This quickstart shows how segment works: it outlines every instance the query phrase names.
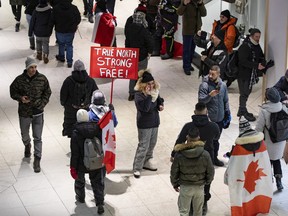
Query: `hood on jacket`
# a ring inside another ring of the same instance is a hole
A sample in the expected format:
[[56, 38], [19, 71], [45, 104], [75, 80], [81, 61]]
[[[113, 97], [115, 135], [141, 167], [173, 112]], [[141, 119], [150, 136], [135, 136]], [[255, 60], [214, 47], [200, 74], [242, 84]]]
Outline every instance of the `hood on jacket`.
[[193, 123], [194, 121], [195, 126], [198, 127], [202, 127], [208, 124], [209, 123], [209, 119], [207, 115], [193, 115], [191, 116]]
[[77, 123], [75, 126], [75, 128], [80, 135], [85, 138], [91, 138], [95, 137], [101, 133], [100, 129], [96, 122], [83, 122], [81, 123]]
[[65, 9], [63, 10], [68, 10], [72, 5], [72, 0], [61, 0], [59, 3], [60, 8]]
[[82, 70], [84, 71], [72, 71], [72, 75], [71, 75], [73, 79], [77, 82], [81, 83], [86, 81], [88, 78], [88, 72], [87, 74], [86, 70]]
[[43, 12], [51, 9], [51, 6], [49, 5], [44, 6], [38, 5], [35, 10], [38, 12]]
[[200, 156], [203, 153], [204, 149], [204, 144], [206, 144], [202, 141], [200, 140], [198, 141], [193, 141], [185, 143], [180, 144], [176, 144], [174, 148], [175, 152], [181, 152], [182, 155], [187, 158], [196, 158]]
[[283, 107], [281, 102], [275, 103], [273, 103], [269, 101], [268, 101], [261, 106], [261, 107], [271, 113], [275, 113], [281, 111]]

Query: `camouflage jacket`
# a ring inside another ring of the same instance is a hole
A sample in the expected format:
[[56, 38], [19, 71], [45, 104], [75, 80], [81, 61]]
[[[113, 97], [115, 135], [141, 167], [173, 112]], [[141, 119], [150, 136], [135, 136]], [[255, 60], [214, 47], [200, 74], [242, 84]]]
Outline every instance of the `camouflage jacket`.
[[[30, 78], [27, 74], [27, 70], [25, 70], [21, 75], [17, 76], [10, 86], [10, 97], [15, 100], [17, 100], [19, 104], [18, 111], [19, 116], [24, 117], [30, 117], [42, 113], [44, 110], [44, 108], [49, 101], [51, 95], [51, 91], [48, 80], [47, 80], [46, 76], [42, 74], [37, 71], [35, 75]], [[21, 98], [22, 96], [26, 96], [30, 99], [30, 103], [22, 103]]]

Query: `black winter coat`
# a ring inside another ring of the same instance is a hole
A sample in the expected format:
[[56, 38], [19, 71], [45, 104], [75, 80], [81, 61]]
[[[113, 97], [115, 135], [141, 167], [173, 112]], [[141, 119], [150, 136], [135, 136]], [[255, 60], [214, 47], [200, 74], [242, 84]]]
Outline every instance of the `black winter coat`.
[[258, 43], [258, 45], [254, 45], [250, 40], [249, 36], [245, 38], [245, 39], [241, 46], [240, 46], [238, 50], [238, 54], [239, 64], [238, 62], [239, 67], [239, 71], [238, 78], [245, 80], [250, 80], [252, 72], [252, 68], [258, 70], [258, 64], [265, 60], [265, 57], [263, 52], [262, 49]]
[[151, 34], [148, 29], [148, 28], [143, 27], [145, 26], [139, 24], [133, 23], [133, 19], [132, 16], [128, 18], [126, 22], [124, 31], [126, 39], [125, 40], [125, 47], [130, 48], [139, 48], [139, 61], [141, 61], [148, 57], [149, 52], [151, 54], [153, 50], [153, 40]]
[[[64, 105], [64, 119], [62, 135], [65, 136], [71, 137], [74, 126], [77, 120], [76, 119], [76, 114], [78, 110], [78, 108], [76, 108], [72, 107], [72, 102], [74, 91], [75, 86], [75, 82], [83, 83], [86, 82], [87, 84], [88, 92], [90, 92], [90, 97], [94, 91], [98, 89], [98, 87], [95, 81], [90, 77], [88, 75], [86, 71], [73, 71], [71, 76], [67, 77], [64, 81], [60, 91], [60, 102], [63, 107]], [[88, 109], [89, 103], [88, 105], [87, 103], [87, 111]]]
[[[208, 151], [210, 155], [212, 160], [213, 160], [214, 156], [214, 151], [213, 140], [217, 140], [219, 137], [220, 133], [219, 128], [217, 124], [209, 120], [207, 115], [192, 115], [192, 122], [189, 122], [184, 125], [181, 131], [178, 136], [177, 141], [176, 139], [175, 145], [177, 144], [186, 142], [186, 136], [188, 135], [188, 131], [192, 128], [196, 126], [199, 130], [200, 136], [200, 140], [204, 142], [205, 142], [204, 149]], [[175, 153], [176, 152], [172, 151], [171, 156], [174, 157]]]
[[71, 150], [71, 152], [70, 167], [74, 167], [75, 168], [77, 172], [85, 172], [87, 173], [88, 171], [84, 165], [83, 158], [84, 160], [84, 142], [86, 138], [92, 138], [96, 137], [101, 140], [102, 140], [101, 130], [98, 126], [96, 122], [85, 122], [81, 123], [76, 124], [72, 134], [70, 146]]
[[288, 99], [287, 98], [285, 95], [288, 94], [288, 82], [285, 76], [282, 76], [279, 80], [274, 86], [278, 91], [280, 95], [281, 99], [281, 102]]
[[50, 6], [41, 7], [38, 5], [34, 11], [32, 15], [32, 16], [29, 27], [29, 31], [28, 35], [30, 38], [33, 34], [33, 33], [38, 37], [50, 37], [52, 33], [52, 29], [50, 23], [51, 16], [52, 10]]
[[39, 3], [39, 0], [27, 0], [26, 3], [27, 3], [26, 8], [24, 12], [26, 14], [28, 14], [32, 16], [33, 12]]
[[63, 0], [54, 7], [53, 8], [51, 23], [53, 27], [55, 24], [55, 31], [61, 33], [75, 33], [79, 24], [81, 21], [81, 16], [79, 11], [77, 7], [71, 3], [71, 0]]

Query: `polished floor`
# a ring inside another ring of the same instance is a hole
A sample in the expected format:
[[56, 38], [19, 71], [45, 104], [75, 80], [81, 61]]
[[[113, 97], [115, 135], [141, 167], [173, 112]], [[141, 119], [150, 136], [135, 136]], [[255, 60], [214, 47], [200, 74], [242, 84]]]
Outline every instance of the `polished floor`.
[[[32, 160], [23, 158], [24, 147], [21, 141], [17, 111], [17, 103], [9, 97], [9, 86], [15, 77], [23, 72], [25, 60], [27, 56], [35, 57], [35, 53], [28, 49], [27, 23], [23, 14], [20, 32], [16, 33], [14, 29], [14, 19], [7, 1], [3, 1], [0, 10], [0, 63], [0, 94], [1, 98], [0, 107], [0, 216], [30, 216], [98, 215], [89, 181], [86, 188], [86, 201], [83, 205], [75, 202], [73, 186], [74, 182], [69, 173], [69, 159], [70, 153], [69, 140], [61, 135], [63, 116], [63, 109], [59, 102], [59, 91], [64, 79], [72, 72], [65, 64], [57, 62], [55, 58], [57, 51], [54, 33], [51, 37], [49, 63], [45, 65], [43, 61], [39, 61], [38, 70], [48, 77], [53, 92], [50, 101], [45, 110], [45, 123], [43, 135], [43, 157], [41, 161], [42, 171], [37, 174], [33, 172]], [[105, 216], [178, 216], [177, 199], [177, 193], [173, 190], [169, 178], [170, 166], [169, 157], [177, 136], [185, 122], [190, 121], [197, 98], [197, 92], [200, 81], [197, 70], [190, 77], [183, 74], [181, 58], [163, 61], [158, 57], [152, 57], [149, 62], [149, 66], [154, 76], [161, 83], [161, 94], [165, 101], [165, 110], [160, 114], [161, 122], [157, 144], [154, 155], [158, 165], [158, 172], [142, 171], [140, 179], [134, 179], [132, 172], [132, 163], [137, 145], [136, 112], [134, 103], [127, 100], [128, 94], [128, 80], [116, 80], [114, 84], [113, 102], [119, 122], [116, 132], [117, 140], [117, 149], [116, 170], [106, 176]], [[223, 183], [223, 176], [225, 168], [216, 167], [216, 175], [211, 187], [212, 197], [208, 204], [208, 216], [226, 216], [230, 215], [228, 187]], [[221, 139], [220, 158], [227, 165], [227, 159], [221, 156], [230, 149], [239, 132], [236, 114], [239, 93], [235, 82], [229, 89], [230, 107], [233, 115], [231, 126], [223, 132]], [[74, 60], [82, 59], [88, 68], [92, 30], [93, 26], [83, 17], [74, 41]], [[288, 216], [288, 171], [287, 166], [282, 160], [284, 190], [277, 193], [275, 184], [272, 206], [269, 215]], [[117, 1], [115, 14], [118, 18], [117, 41], [119, 48], [124, 46], [123, 28], [126, 20], [136, 6], [138, 1], [134, 0]], [[257, 114], [261, 100], [261, 79], [254, 89], [249, 100], [249, 110]], [[104, 91], [109, 100], [111, 82], [97, 79], [98, 87]], [[73, 0], [83, 13], [82, 0]]]

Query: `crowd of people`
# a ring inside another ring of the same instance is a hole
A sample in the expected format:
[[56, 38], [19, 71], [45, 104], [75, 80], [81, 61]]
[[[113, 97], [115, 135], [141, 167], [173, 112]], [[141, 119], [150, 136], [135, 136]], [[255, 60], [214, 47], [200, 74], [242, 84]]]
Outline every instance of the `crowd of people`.
[[[214, 176], [214, 166], [223, 167], [224, 163], [217, 157], [220, 146], [219, 140], [223, 129], [228, 128], [231, 120], [227, 85], [232, 82], [226, 74], [227, 62], [233, 50], [236, 39], [236, 19], [232, 17], [229, 10], [222, 10], [219, 21], [214, 21], [211, 36], [207, 38], [207, 34], [201, 30], [203, 18], [207, 13], [203, 0], [140, 0], [139, 4], [132, 15], [127, 20], [125, 26], [125, 48], [139, 48], [138, 71], [138, 80], [130, 80], [128, 101], [134, 101], [137, 112], [138, 144], [133, 163], [133, 176], [140, 179], [142, 169], [157, 171], [157, 165], [153, 158], [153, 152], [157, 142], [160, 112], [164, 110], [164, 100], [160, 95], [160, 85], [148, 68], [148, 61], [151, 56], [159, 56], [165, 60], [173, 57], [173, 43], [178, 17], [182, 17], [183, 26], [182, 30], [183, 42], [183, 71], [188, 76], [195, 69], [192, 65], [196, 45], [205, 49], [201, 54], [201, 65], [198, 72], [202, 79], [198, 92], [198, 102], [195, 106], [195, 115], [192, 115], [192, 121], [185, 124], [176, 140], [170, 159], [172, 163], [170, 177], [174, 190], [179, 192], [178, 207], [181, 216], [192, 214], [196, 216], [206, 215], [208, 208], [207, 202], [211, 197], [210, 189]], [[54, 1], [40, 0], [10, 0], [11, 7], [16, 20], [15, 31], [20, 31], [21, 7], [26, 6], [25, 12], [29, 26], [30, 49], [36, 49], [36, 59], [49, 63], [49, 41], [54, 26], [59, 49], [55, 59], [61, 62], [67, 61], [67, 66], [74, 71], [64, 80], [60, 93], [60, 102], [64, 109], [64, 119], [62, 135], [71, 138], [71, 155], [70, 172], [75, 181], [76, 200], [81, 203], [85, 202], [85, 172], [89, 175], [99, 215], [104, 213], [105, 166], [95, 170], [88, 170], [83, 163], [85, 138], [97, 137], [102, 140], [102, 133], [97, 124], [107, 112], [112, 111], [114, 127], [118, 124], [113, 104], [107, 104], [105, 96], [96, 83], [88, 74], [82, 60], [73, 61], [73, 39], [81, 19], [80, 10], [69, 0]], [[288, 70], [273, 87], [267, 89], [265, 93], [265, 101], [261, 106], [255, 129], [251, 128], [249, 121], [256, 121], [256, 117], [247, 110], [246, 104], [253, 87], [258, 81], [260, 76], [267, 70], [265, 56], [259, 43], [262, 31], [253, 27], [237, 50], [239, 61], [239, 73], [237, 79], [239, 90], [239, 108], [237, 114], [239, 118], [239, 135], [229, 155], [231, 162], [228, 163], [226, 182], [233, 193], [242, 193], [245, 188], [235, 190], [233, 186], [239, 180], [231, 177], [240, 166], [236, 161], [236, 156], [246, 150], [248, 156], [243, 161], [261, 160], [263, 164], [272, 166], [277, 188], [280, 192], [283, 188], [281, 180], [283, 175], [280, 160], [282, 158], [286, 140], [274, 142], [269, 131], [271, 124], [271, 114], [282, 111], [288, 114], [288, 109], [282, 102], [288, 100]], [[42, 134], [44, 118], [44, 110], [52, 93], [47, 78], [37, 70], [37, 63], [35, 59], [28, 57], [25, 62], [26, 67], [21, 75], [17, 76], [10, 86], [10, 97], [19, 103], [18, 111], [21, 135], [24, 146], [24, 157], [30, 158], [32, 145], [29, 130], [31, 125], [34, 145], [34, 172], [41, 173], [42, 141]], [[113, 19], [115, 0], [97, 0], [98, 12], [110, 14]], [[92, 9], [93, 1], [84, 0], [84, 15], [88, 15], [88, 21], [94, 23]], [[270, 178], [267, 184], [272, 191], [272, 175], [265, 169], [266, 179]], [[238, 210], [233, 210], [234, 198], [231, 194], [232, 213]], [[117, 46], [113, 35], [110, 45]], [[269, 213], [269, 208], [255, 213]], [[165, 49], [164, 54], [162, 48], [162, 38]]]

